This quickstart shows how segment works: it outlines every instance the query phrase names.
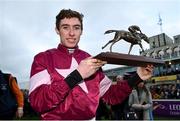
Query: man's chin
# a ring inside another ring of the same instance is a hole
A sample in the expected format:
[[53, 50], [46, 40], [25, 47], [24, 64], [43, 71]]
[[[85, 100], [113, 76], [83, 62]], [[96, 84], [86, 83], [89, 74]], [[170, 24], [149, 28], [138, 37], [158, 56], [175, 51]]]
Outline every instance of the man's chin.
[[67, 46], [67, 48], [72, 49], [77, 48], [77, 46]]

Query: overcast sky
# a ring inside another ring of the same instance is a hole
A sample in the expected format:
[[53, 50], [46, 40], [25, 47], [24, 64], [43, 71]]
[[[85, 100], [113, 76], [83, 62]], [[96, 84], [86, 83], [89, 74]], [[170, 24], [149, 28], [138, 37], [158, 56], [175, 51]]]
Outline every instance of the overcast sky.
[[[35, 55], [40, 52], [46, 50], [50, 48], [56, 48], [60, 41], [54, 30], [55, 26], [55, 17], [59, 12], [60, 10], [64, 8], [76, 10], [84, 14], [84, 28], [80, 43], [79, 42], [80, 49], [83, 49], [93, 55], [97, 55], [99, 53], [103, 51], [109, 51], [109, 46], [102, 50], [101, 47], [113, 38], [114, 34], [104, 35], [104, 32], [109, 29], [123, 30], [127, 30], [130, 25], [138, 25], [141, 29], [148, 37], [156, 35], [160, 33], [160, 26], [157, 24], [159, 19], [158, 15], [160, 14], [162, 21], [162, 31], [172, 38], [176, 35], [180, 34], [180, 0], [0, 0], [0, 69], [4, 72], [12, 73], [15, 77], [16, 76], [19, 82], [28, 81], [32, 62]], [[129, 43], [122, 41], [116, 43], [113, 49], [113, 52], [128, 53]], [[133, 46], [132, 54], [139, 54], [139, 46]], [[110, 65], [105, 65], [102, 69], [107, 69], [117, 67]], [[143, 47], [148, 49], [150, 47], [143, 41]]]

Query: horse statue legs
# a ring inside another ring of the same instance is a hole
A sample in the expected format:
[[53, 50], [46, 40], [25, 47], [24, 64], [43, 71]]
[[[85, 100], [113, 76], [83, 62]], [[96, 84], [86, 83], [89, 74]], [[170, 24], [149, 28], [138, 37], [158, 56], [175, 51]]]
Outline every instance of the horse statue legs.
[[131, 51], [134, 44], [131, 44], [129, 50], [128, 54], [130, 54]]
[[102, 49], [103, 49], [109, 44], [114, 41], [114, 40], [115, 39], [111, 40], [102, 47]]
[[[130, 54], [131, 51], [134, 44], [131, 44], [130, 47], [128, 54]], [[139, 45], [141, 48], [143, 52], [144, 52], [144, 51], [143, 47], [141, 43], [139, 43]]]
[[110, 48], [110, 52], [112, 52], [112, 46], [119, 40], [115, 41], [111, 44]]
[[144, 51], [143, 47], [141, 43], [139, 43], [140, 48], [141, 46], [142, 52], [144, 52]]
[[102, 47], [103, 50], [108, 44], [112, 43], [110, 47], [110, 52], [112, 52], [112, 47], [115, 43], [119, 41], [120, 40], [118, 40], [112, 39], [114, 40], [110, 40], [107, 44]]

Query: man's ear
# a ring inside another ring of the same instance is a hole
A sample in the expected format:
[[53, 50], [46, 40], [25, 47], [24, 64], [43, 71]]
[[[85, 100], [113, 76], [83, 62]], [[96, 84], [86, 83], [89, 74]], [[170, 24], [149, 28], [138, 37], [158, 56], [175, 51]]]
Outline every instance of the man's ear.
[[59, 36], [59, 31], [56, 27], [55, 30], [56, 32]]

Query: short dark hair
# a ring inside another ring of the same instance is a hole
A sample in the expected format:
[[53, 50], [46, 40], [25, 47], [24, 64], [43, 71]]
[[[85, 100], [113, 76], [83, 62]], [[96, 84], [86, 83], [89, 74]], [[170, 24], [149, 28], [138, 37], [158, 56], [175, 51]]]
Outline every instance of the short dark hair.
[[59, 31], [59, 25], [61, 20], [65, 18], [70, 18], [74, 17], [78, 18], [81, 24], [81, 28], [83, 31], [83, 19], [84, 15], [83, 14], [73, 10], [69, 9], [62, 9], [56, 17], [56, 27]]

